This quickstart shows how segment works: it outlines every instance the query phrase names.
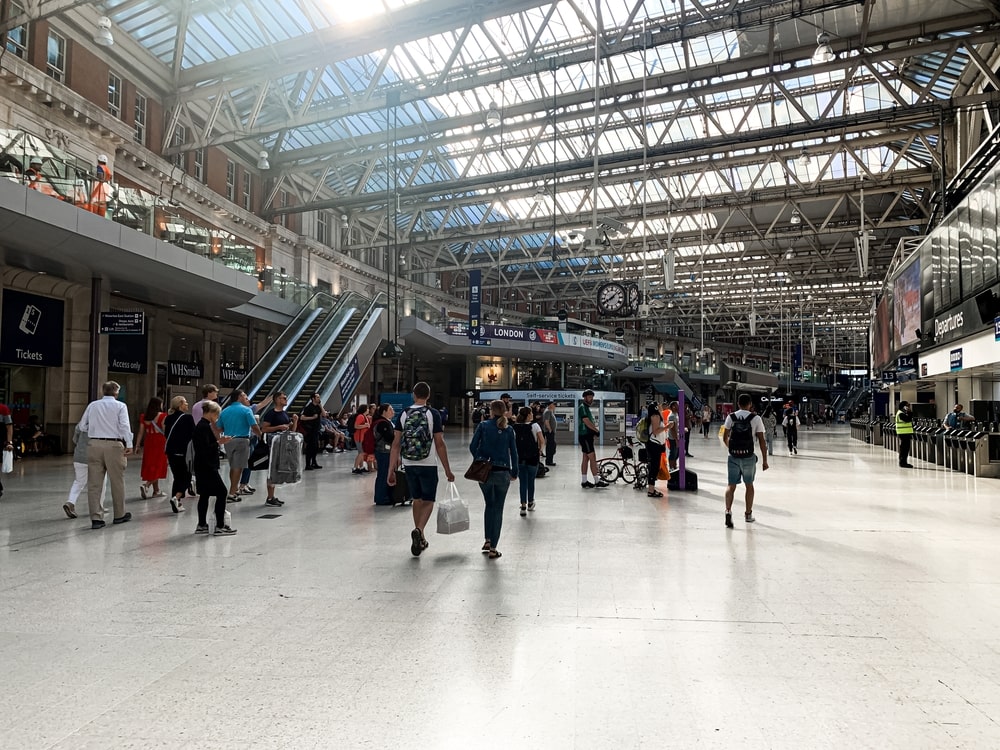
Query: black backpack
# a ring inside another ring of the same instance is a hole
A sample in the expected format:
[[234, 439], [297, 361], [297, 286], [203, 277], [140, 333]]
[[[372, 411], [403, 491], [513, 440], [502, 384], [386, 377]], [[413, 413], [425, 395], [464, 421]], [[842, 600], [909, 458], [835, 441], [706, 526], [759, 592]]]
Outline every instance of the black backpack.
[[532, 423], [515, 423], [513, 426], [515, 433], [515, 443], [518, 454], [519, 462], [523, 462], [527, 465], [538, 465], [540, 454], [536, 438], [532, 429]]
[[754, 454], [754, 437], [752, 423], [754, 416], [753, 412], [742, 418], [732, 415], [732, 427], [730, 432], [728, 446], [729, 454], [735, 457], [746, 457]]

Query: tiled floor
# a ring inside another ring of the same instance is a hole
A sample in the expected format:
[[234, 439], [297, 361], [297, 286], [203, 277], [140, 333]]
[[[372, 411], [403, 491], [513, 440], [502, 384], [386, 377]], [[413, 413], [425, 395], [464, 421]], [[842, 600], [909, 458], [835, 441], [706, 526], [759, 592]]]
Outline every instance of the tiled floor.
[[[194, 512], [174, 516], [164, 502], [138, 500], [138, 461], [129, 466], [132, 523], [92, 532], [86, 519], [67, 520], [60, 507], [71, 480], [70, 458], [18, 462], [0, 509], [0, 748], [797, 748], [1000, 748], [1000, 480], [979, 480], [933, 468], [897, 469], [893, 454], [851, 440], [844, 428], [803, 431], [799, 457], [774, 456], [771, 470], [758, 477], [757, 524], [746, 527], [738, 501], [735, 531], [723, 526], [724, 454], [716, 438], [692, 443], [701, 491], [654, 500], [621, 485], [604, 490], [580, 490], [577, 452], [561, 446], [551, 475], [537, 484], [538, 511], [519, 519], [515, 484], [508, 499], [500, 561], [480, 555], [482, 503], [476, 485], [458, 480], [473, 510], [473, 531], [451, 536], [429, 534], [430, 548], [417, 560], [409, 552], [410, 511], [370, 505], [372, 478], [351, 476], [349, 454], [321, 458], [324, 468], [282, 495], [288, 502], [275, 520], [263, 520], [262, 496], [232, 507], [238, 534], [228, 539], [194, 536]], [[448, 438], [454, 464], [465, 469], [467, 436], [455, 431]]]

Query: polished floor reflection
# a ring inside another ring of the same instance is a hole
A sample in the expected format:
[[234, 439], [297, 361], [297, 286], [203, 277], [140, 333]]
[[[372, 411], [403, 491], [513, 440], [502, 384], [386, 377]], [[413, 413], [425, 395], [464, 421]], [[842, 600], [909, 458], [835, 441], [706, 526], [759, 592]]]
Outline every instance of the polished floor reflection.
[[[473, 531], [450, 536], [428, 533], [430, 547], [419, 559], [410, 556], [410, 511], [371, 506], [372, 477], [351, 476], [352, 454], [322, 457], [323, 468], [282, 494], [284, 508], [264, 508], [262, 494], [231, 507], [239, 534], [226, 538], [194, 536], [194, 511], [175, 516], [163, 500], [138, 500], [138, 460], [129, 465], [131, 523], [91, 532], [87, 519], [68, 520], [60, 509], [73, 476], [70, 458], [19, 462], [0, 503], [0, 712], [0, 748], [26, 748], [979, 748], [1000, 747], [1000, 484], [928, 467], [898, 470], [893, 454], [851, 440], [845, 427], [801, 432], [798, 457], [773, 456], [771, 470], [757, 477], [756, 525], [745, 526], [738, 498], [734, 531], [723, 527], [724, 454], [717, 438], [692, 442], [701, 490], [652, 500], [622, 484], [603, 490], [581, 490], [578, 453], [561, 445], [552, 474], [537, 483], [538, 511], [520, 519], [513, 484], [497, 561], [481, 555], [481, 500], [476, 486], [461, 478], [458, 485], [473, 510]], [[467, 436], [455, 431], [447, 437], [455, 467], [465, 469]]]

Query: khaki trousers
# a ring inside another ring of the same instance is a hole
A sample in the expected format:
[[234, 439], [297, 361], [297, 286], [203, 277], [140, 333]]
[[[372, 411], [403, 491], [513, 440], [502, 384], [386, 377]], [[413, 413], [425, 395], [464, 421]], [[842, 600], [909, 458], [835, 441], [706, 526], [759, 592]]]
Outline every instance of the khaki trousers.
[[88, 501], [91, 520], [104, 520], [104, 511], [102, 503], [102, 492], [106, 474], [110, 484], [113, 506], [114, 518], [121, 518], [125, 514], [124, 491], [124, 475], [127, 463], [124, 453], [124, 445], [117, 441], [98, 440], [91, 438], [88, 448]]

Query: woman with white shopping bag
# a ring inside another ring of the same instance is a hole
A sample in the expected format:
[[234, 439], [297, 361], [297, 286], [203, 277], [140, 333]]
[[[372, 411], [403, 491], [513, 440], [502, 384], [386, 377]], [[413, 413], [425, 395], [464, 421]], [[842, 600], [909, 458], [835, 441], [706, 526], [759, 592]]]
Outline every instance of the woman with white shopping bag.
[[496, 547], [501, 533], [504, 503], [511, 481], [517, 479], [518, 457], [514, 432], [505, 418], [506, 406], [502, 400], [495, 400], [490, 405], [491, 418], [479, 423], [469, 446], [474, 460], [488, 461], [491, 465], [489, 477], [479, 483], [485, 502], [484, 522], [485, 540], [482, 551], [488, 553], [491, 560], [502, 556]]

